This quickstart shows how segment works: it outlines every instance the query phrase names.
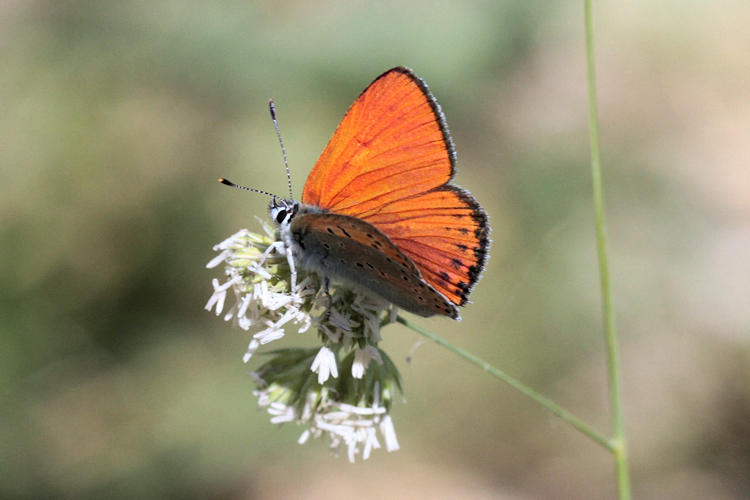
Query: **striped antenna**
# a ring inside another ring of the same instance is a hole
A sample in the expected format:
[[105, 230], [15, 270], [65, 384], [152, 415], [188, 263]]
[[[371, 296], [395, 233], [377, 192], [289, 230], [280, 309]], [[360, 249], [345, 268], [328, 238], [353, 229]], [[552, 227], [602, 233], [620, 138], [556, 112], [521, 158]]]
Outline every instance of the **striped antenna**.
[[244, 186], [236, 184], [224, 178], [218, 178], [219, 182], [225, 185], [241, 189], [248, 191], [266, 195], [271, 197], [274, 199], [281, 199], [281, 198], [273, 194], [266, 191], [254, 188], [251, 188]]
[[269, 109], [270, 113], [276, 132], [280, 145], [287, 176], [290, 200], [294, 199], [292, 188], [291, 176], [286, 153], [280, 130], [276, 116], [276, 108], [273, 99], [269, 99]]

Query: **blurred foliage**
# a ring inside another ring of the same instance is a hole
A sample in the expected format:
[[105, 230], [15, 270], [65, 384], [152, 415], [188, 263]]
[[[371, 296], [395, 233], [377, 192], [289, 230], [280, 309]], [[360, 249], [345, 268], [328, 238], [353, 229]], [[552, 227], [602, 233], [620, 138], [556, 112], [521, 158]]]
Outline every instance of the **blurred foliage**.
[[[612, 466], [606, 454], [523, 398], [431, 344], [410, 352], [417, 338], [396, 325], [384, 330], [384, 345], [405, 377], [405, 402], [396, 405], [394, 418], [403, 450], [352, 466], [328, 454], [320, 443], [298, 447], [296, 428], [275, 429], [255, 407], [242, 359], [247, 335], [202, 310], [214, 274], [204, 269], [214, 244], [241, 227], [257, 228], [253, 215], [265, 216], [267, 200], [227, 190], [215, 182], [219, 175], [283, 194], [286, 180], [265, 101], [276, 99], [297, 190], [349, 104], [374, 77], [394, 65], [409, 65], [428, 81], [446, 113], [460, 155], [457, 183], [471, 190], [490, 212], [494, 241], [490, 263], [461, 324], [426, 319], [425, 326], [486, 357], [606, 430], [608, 423], [588, 168], [581, 9], [574, 2], [275, 2], [11, 1], [0, 4], [0, 496], [7, 498], [272, 498], [291, 497], [602, 498], [614, 495]], [[722, 8], [672, 2], [602, 3], [596, 7], [604, 161], [616, 297], [623, 340], [626, 420], [630, 437], [635, 494], [644, 498], [745, 498], [750, 495], [750, 388], [748, 384], [748, 333], [750, 329], [750, 155], [745, 132], [750, 129], [747, 48], [750, 8], [743, 2], [722, 2]], [[290, 334], [283, 345], [303, 345], [310, 340]]]

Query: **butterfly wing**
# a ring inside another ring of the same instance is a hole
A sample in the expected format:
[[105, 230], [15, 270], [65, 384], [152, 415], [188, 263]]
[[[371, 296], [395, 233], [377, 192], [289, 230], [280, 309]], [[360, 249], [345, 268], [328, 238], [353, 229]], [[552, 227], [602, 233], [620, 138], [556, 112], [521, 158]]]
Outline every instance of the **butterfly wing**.
[[489, 242], [487, 216], [471, 194], [448, 183], [454, 174], [455, 151], [441, 110], [425, 83], [407, 68], [399, 67], [388, 71], [379, 77], [355, 100], [314, 167], [304, 187], [302, 201], [335, 213], [352, 216], [371, 224], [387, 236], [418, 268], [423, 279], [455, 305], [464, 305], [485, 264]]
[[455, 153], [438, 105], [429, 95], [426, 85], [407, 68], [394, 68], [377, 78], [353, 103], [309, 175], [304, 188], [302, 201], [340, 213], [355, 214], [359, 217], [378, 210], [390, 202], [417, 195], [444, 184], [452, 178]]
[[304, 259], [305, 267], [315, 269], [327, 276], [334, 276], [373, 291], [399, 307], [422, 316], [431, 316], [435, 314], [447, 315], [455, 319], [458, 315], [457, 307], [423, 280], [413, 261], [405, 256], [391, 240], [371, 224], [353, 217], [331, 213], [319, 213], [307, 214], [301, 212], [293, 218], [290, 228], [292, 238], [301, 249], [300, 257]]
[[453, 303], [459, 305], [464, 305], [483, 268], [487, 256], [488, 234], [487, 217], [479, 205], [470, 194], [454, 186], [444, 185], [416, 197], [391, 203], [381, 211], [364, 219], [385, 233], [400, 249], [404, 254], [411, 258], [420, 270], [425, 280]]

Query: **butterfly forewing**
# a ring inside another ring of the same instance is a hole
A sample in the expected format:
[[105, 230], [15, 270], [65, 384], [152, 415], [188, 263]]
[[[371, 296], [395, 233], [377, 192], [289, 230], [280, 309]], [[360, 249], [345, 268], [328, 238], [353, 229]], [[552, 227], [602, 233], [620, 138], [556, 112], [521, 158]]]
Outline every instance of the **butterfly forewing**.
[[424, 316], [438, 314], [458, 318], [457, 308], [424, 280], [414, 262], [408, 257], [385, 235], [371, 224], [350, 216], [330, 213], [312, 213], [304, 214], [304, 210], [295, 216], [291, 224], [292, 237], [301, 250], [301, 258], [305, 266], [316, 270], [323, 275], [338, 279], [373, 291], [402, 309]]
[[352, 215], [373, 211], [392, 201], [419, 194], [446, 183], [452, 175], [452, 147], [445, 149], [450, 140], [441, 121], [436, 120], [436, 103], [427, 97], [426, 86], [405, 68], [396, 68], [381, 75], [361, 94], [350, 108], [314, 167], [304, 187], [302, 201], [340, 213]]

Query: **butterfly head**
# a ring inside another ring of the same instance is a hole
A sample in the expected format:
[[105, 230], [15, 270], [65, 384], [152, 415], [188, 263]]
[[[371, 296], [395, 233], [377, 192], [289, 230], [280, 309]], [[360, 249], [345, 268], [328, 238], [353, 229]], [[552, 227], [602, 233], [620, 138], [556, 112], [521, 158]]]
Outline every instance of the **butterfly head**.
[[269, 206], [271, 217], [275, 223], [282, 227], [287, 226], [291, 223], [292, 218], [296, 215], [299, 210], [299, 203], [292, 200], [286, 200], [274, 197]]

